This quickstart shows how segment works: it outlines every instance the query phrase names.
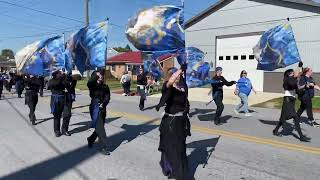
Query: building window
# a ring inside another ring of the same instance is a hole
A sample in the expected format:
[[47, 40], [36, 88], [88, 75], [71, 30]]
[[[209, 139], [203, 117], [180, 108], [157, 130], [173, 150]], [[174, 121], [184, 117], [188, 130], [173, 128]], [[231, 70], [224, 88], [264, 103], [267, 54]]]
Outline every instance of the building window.
[[132, 65], [126, 65], [126, 69], [129, 73], [129, 70], [131, 73], [132, 69]]
[[111, 71], [114, 72], [116, 71], [116, 65], [111, 65]]
[[223, 56], [219, 56], [219, 60], [222, 61], [223, 60]]
[[226, 56], [226, 60], [231, 60], [231, 56]]
[[249, 60], [254, 60], [255, 58], [255, 56], [253, 55], [249, 55]]
[[233, 56], [233, 60], [238, 60], [238, 56]]
[[246, 60], [246, 55], [241, 55], [241, 60]]

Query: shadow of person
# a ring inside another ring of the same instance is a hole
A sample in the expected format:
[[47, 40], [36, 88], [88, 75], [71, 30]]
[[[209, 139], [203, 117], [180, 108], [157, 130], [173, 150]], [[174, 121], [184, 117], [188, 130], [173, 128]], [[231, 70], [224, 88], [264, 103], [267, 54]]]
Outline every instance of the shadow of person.
[[189, 114], [191, 116], [197, 115], [199, 114], [203, 115], [201, 114], [205, 114], [215, 111], [215, 109], [203, 109], [195, 108], [194, 111]]
[[89, 104], [90, 105], [86, 105], [76, 106], [72, 107], [72, 110], [77, 109], [84, 108], [85, 107], [89, 107], [91, 105]]
[[36, 124], [37, 125], [47, 121], [52, 120], [55, 118], [53, 117], [49, 117], [51, 118], [37, 119]]
[[205, 168], [206, 164], [207, 166], [208, 161], [212, 154], [220, 138], [220, 135], [219, 137], [210, 139], [208, 139], [197, 141], [192, 142], [187, 144], [187, 148], [189, 148], [193, 149], [193, 150], [189, 156], [188, 154], [189, 172], [189, 178], [187, 179], [193, 180], [195, 179], [194, 176], [197, 169], [199, 165], [203, 164], [202, 168]]
[[[84, 121], [86, 122], [81, 122], [70, 125], [71, 126], [82, 125], [82, 126], [75, 128], [70, 131], [69, 132], [69, 133], [74, 134], [83, 132], [89, 130], [87, 129], [91, 129], [90, 128], [91, 121]], [[106, 118], [106, 123], [110, 123], [122, 117], [114, 117], [112, 118]]]
[[[285, 121], [283, 125], [282, 124], [282, 129], [279, 133], [280, 136], [292, 136], [298, 139], [299, 139], [299, 136], [294, 133], [293, 132], [294, 128], [295, 129], [293, 124], [291, 124], [286, 121]], [[271, 125], [275, 127], [279, 122], [280, 121], [272, 121], [259, 119], [260, 122], [267, 125]]]
[[157, 106], [158, 105], [153, 105], [155, 106], [151, 106], [143, 109], [144, 111], [147, 110], [155, 109]]
[[309, 119], [306, 117], [301, 116], [300, 118], [300, 122], [302, 122], [308, 125], [312, 126], [312, 125]]
[[111, 152], [112, 152], [118, 148], [124, 141], [125, 143], [125, 144], [130, 142], [139, 136], [147, 133], [158, 127], [158, 125], [154, 125], [152, 124], [160, 119], [156, 118], [154, 119], [149, 121], [142, 124], [136, 125], [132, 125], [124, 124], [120, 127], [125, 130], [123, 131], [122, 131], [117, 134], [110, 137], [109, 136], [107, 140], [108, 142], [108, 147]]
[[204, 114], [198, 115], [198, 119], [201, 121], [213, 121], [215, 116], [215, 113], [211, 113], [207, 114]]

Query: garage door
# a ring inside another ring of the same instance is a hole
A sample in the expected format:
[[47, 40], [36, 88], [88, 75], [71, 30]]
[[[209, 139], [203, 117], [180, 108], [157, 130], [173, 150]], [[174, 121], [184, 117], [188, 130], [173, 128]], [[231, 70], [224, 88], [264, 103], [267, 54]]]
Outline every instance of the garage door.
[[256, 45], [259, 40], [261, 36], [259, 35], [254, 35], [252, 36], [235, 37], [227, 38], [217, 38], [217, 43], [216, 50], [217, 54], [216, 61], [216, 67], [221, 66], [224, 70], [223, 75], [228, 81], [235, 80], [235, 81], [239, 79], [240, 73], [242, 70], [246, 70], [248, 73], [248, 78], [251, 79], [252, 83], [254, 87], [257, 91], [263, 91], [263, 85], [264, 75], [263, 71], [256, 70], [257, 62], [254, 57], [252, 48]]

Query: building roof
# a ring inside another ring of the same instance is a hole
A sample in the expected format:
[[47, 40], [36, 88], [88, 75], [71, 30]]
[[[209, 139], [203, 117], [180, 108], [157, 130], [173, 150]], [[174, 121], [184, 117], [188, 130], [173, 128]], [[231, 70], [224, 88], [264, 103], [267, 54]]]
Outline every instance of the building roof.
[[142, 64], [143, 62], [142, 52], [138, 51], [133, 51], [131, 52], [127, 52], [121, 53], [112, 57], [108, 58], [107, 63], [108, 64], [117, 63], [121, 63], [128, 64], [126, 63], [135, 64]]
[[[219, 1], [208, 8], [201, 12], [197, 15], [193, 17], [187, 21], [186, 22], [184, 26], [185, 28], [186, 29], [197, 23], [203, 19], [207, 17], [213, 13], [217, 11], [226, 5], [233, 1], [234, 0], [219, 0]], [[279, 0], [281, 1], [298, 4], [310, 6], [316, 7], [320, 8], [320, 3], [310, 0]]]
[[[127, 52], [121, 53], [112, 57], [108, 58], [107, 63], [108, 64], [118, 63], [127, 64], [143, 64], [143, 53], [140, 51], [134, 51], [130, 52]], [[175, 56], [171, 55], [163, 55], [158, 58], [158, 60], [161, 62], [165, 61]]]

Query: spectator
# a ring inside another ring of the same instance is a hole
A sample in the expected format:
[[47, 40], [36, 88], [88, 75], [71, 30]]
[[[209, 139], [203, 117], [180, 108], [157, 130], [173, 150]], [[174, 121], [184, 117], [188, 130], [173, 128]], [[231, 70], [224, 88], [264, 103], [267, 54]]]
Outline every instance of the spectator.
[[124, 91], [123, 96], [130, 96], [131, 79], [131, 78], [127, 71], [125, 71], [122, 76], [120, 82], [122, 86]]
[[241, 70], [240, 78], [237, 83], [237, 85], [235, 91], [235, 95], [238, 95], [241, 101], [240, 103], [234, 110], [236, 114], [243, 111], [245, 114], [245, 116], [251, 116], [253, 115], [249, 112], [248, 105], [248, 96], [250, 95], [251, 91], [252, 90], [256, 95], [256, 92], [252, 85], [252, 84], [249, 78], [247, 78], [247, 73], [244, 69], [242, 72]]

